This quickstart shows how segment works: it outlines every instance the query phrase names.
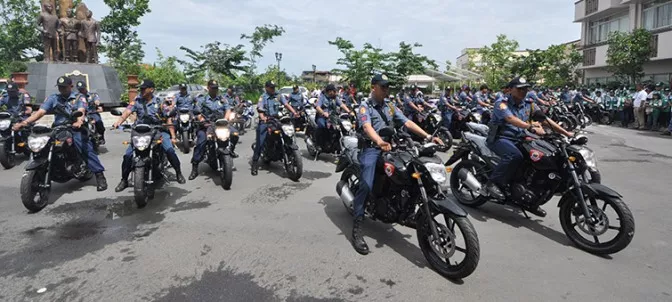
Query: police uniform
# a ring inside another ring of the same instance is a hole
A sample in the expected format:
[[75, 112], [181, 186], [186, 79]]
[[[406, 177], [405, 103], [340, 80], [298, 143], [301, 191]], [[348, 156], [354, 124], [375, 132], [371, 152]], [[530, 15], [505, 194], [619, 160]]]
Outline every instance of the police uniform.
[[[371, 125], [375, 131], [391, 126], [401, 127], [409, 120], [394, 104], [391, 100], [386, 99], [381, 103], [377, 103], [374, 99], [370, 99], [362, 103], [357, 111], [359, 121], [359, 128], [363, 133], [363, 126], [367, 124]], [[360, 217], [364, 215], [364, 204], [374, 182], [376, 163], [381, 154], [381, 150], [376, 148], [375, 144], [370, 140], [367, 139], [359, 155], [359, 160], [361, 168], [361, 174], [360, 178], [366, 185], [359, 187], [354, 200], [354, 205], [355, 217]]]
[[533, 112], [539, 110], [537, 106], [529, 99], [522, 100], [517, 104], [511, 96], [507, 98], [500, 98], [495, 103], [491, 124], [499, 127], [499, 131], [494, 142], [488, 144], [489, 148], [501, 158], [500, 162], [493, 170], [489, 180], [498, 185], [507, 184], [512, 174], [523, 159], [523, 155], [517, 147], [515, 141], [523, 135], [524, 129], [509, 124], [505, 119], [511, 116], [514, 116], [525, 122], [529, 122]]
[[469, 96], [466, 91], [461, 91], [458, 96], [459, 100], [461, 106], [467, 107], [471, 105], [470, 104], [468, 98]]
[[230, 107], [230, 109], [232, 109], [239, 105], [239, 103], [236, 99], [235, 95], [229, 95], [227, 92], [223, 97], [226, 102]]
[[452, 122], [453, 110], [446, 105], [447, 104], [445, 103], [453, 105], [452, 104], [451, 96], [444, 93], [444, 94], [441, 95], [438, 107], [441, 112], [442, 118], [442, 125], [448, 129], [450, 129]]
[[292, 92], [289, 96], [289, 102], [292, 107], [298, 112], [303, 108], [304, 102], [304, 98], [300, 91], [298, 92]]
[[[329, 99], [326, 94], [321, 95], [316, 105], [321, 108], [325, 113], [330, 113], [337, 110], [342, 104], [341, 100], [337, 96], [333, 99]], [[317, 115], [315, 119], [317, 124], [318, 128], [327, 128], [327, 118], [321, 115]]]
[[[257, 110], [264, 113], [268, 117], [274, 116], [280, 112], [282, 106], [287, 104], [286, 98], [282, 94], [274, 93], [272, 96], [265, 92], [262, 96], [260, 102], [258, 103]], [[259, 158], [268, 133], [268, 125], [260, 119], [256, 132], [256, 143], [253, 156], [253, 162], [256, 163]], [[271, 84], [274, 89], [275, 86], [271, 81], [265, 86], [269, 88]]]
[[[53, 127], [69, 124], [74, 122], [71, 117], [73, 113], [81, 109], [86, 109], [85, 103], [78, 99], [76, 94], [72, 93], [68, 96], [64, 96], [58, 93], [48, 97], [44, 103], [39, 108], [49, 114], [53, 114], [54, 118]], [[83, 157], [87, 159], [89, 169], [96, 174], [102, 173], [104, 168], [98, 157], [93, 150], [92, 144], [84, 133], [81, 128], [72, 130], [74, 144]], [[71, 79], [61, 76], [58, 80], [58, 85], [72, 85]]]
[[190, 111], [194, 109], [194, 99], [188, 93], [184, 95], [183, 96], [180, 92], [174, 97], [175, 99], [175, 105], [178, 110], [181, 109], [186, 109], [190, 110]]
[[[29, 99], [26, 98], [24, 94], [20, 93], [17, 86], [10, 82], [7, 86], [7, 90], [0, 98], [0, 107], [5, 107], [5, 111], [17, 117], [21, 120], [25, 120], [29, 115], [25, 113], [27, 107], [25, 106], [29, 103]], [[17, 96], [15, 97], [10, 97], [11, 93]]]
[[[86, 111], [88, 118], [95, 120], [96, 131], [102, 138], [104, 143], [104, 137], [105, 129], [100, 113], [98, 113], [98, 108], [100, 105], [96, 105], [96, 101], [100, 104], [100, 96], [96, 93], [92, 93], [88, 91], [85, 93], [79, 92], [77, 95], [77, 99], [86, 106]], [[77, 84], [77, 89], [88, 89], [85, 83], [80, 80]]]
[[[225, 97], [218, 95], [214, 97], [207, 95], [200, 99], [197, 108], [194, 109], [194, 113], [202, 115], [206, 121], [215, 122], [216, 120], [225, 118], [225, 111], [232, 109]], [[205, 127], [201, 127], [196, 134], [197, 138], [191, 162], [194, 165], [198, 165], [202, 160], [205, 149], [207, 136], [207, 130]], [[231, 151], [233, 152], [238, 141], [239, 137], [236, 135], [237, 131], [234, 126], [229, 126], [230, 133]], [[213, 85], [212, 83], [208, 86], [217, 85], [215, 81]], [[189, 176], [192, 179], [193, 174]]]

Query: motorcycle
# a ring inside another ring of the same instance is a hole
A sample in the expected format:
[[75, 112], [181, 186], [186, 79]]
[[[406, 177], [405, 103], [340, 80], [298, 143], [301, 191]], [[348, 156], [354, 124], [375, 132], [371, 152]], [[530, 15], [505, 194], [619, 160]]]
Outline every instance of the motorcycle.
[[[453, 138], [450, 132], [446, 127], [442, 126], [442, 117], [437, 108], [432, 108], [426, 113], [419, 113], [420, 119], [421, 121], [418, 125], [428, 133], [434, 137], [438, 137], [444, 142], [444, 146], [437, 146], [437, 150], [440, 152], [446, 152], [451, 149]], [[416, 141], [421, 141], [425, 139], [417, 136], [413, 136]]]
[[[36, 125], [32, 127], [31, 133], [27, 140], [28, 147], [32, 153], [32, 161], [27, 164], [20, 185], [20, 194], [23, 205], [32, 213], [38, 212], [49, 204], [49, 195], [53, 182], [64, 183], [76, 178], [84, 183], [93, 177], [93, 173], [89, 171], [74, 143], [71, 123], [51, 128], [43, 125]], [[72, 115], [72, 121], [84, 115], [78, 111]]]
[[316, 128], [306, 133], [305, 141], [309, 154], [317, 159], [320, 153], [335, 154], [339, 154], [342, 149], [340, 143], [341, 137], [355, 135], [355, 131], [349, 114], [345, 113], [339, 114], [334, 111], [329, 116], [327, 120], [327, 127], [325, 133], [326, 137], [322, 139], [323, 143], [320, 147], [319, 153], [315, 144], [315, 138]]
[[574, 115], [570, 113], [566, 105], [562, 102], [558, 102], [549, 108], [548, 115], [555, 122], [566, 131], [573, 131], [578, 125], [578, 121]]
[[[137, 124], [132, 128], [130, 145], [133, 149], [132, 172], [133, 170], [134, 198], [135, 202], [139, 209], [146, 206], [149, 200], [153, 199], [155, 195], [155, 191], [159, 186], [160, 182], [167, 179], [165, 172], [169, 166], [163, 149], [161, 145], [162, 141], [161, 133], [164, 129], [164, 125], [159, 125]], [[129, 144], [129, 142], [124, 142], [124, 144]]]
[[87, 126], [87, 130], [89, 138], [92, 143], [94, 152], [99, 153], [100, 144], [102, 139], [101, 135], [98, 132], [96, 128], [96, 120], [89, 115], [88, 114], [86, 120], [85, 118], [85, 123]]
[[[274, 116], [269, 116], [267, 120], [268, 128], [267, 130], [269, 134], [266, 139], [263, 147], [261, 156], [265, 163], [268, 164], [274, 161], [282, 161], [289, 180], [297, 181], [301, 178], [303, 171], [303, 167], [302, 158], [294, 137], [295, 130], [291, 122], [291, 118], [283, 111]], [[252, 147], [253, 151], [257, 143], [254, 143]]]
[[[526, 158], [520, 168], [515, 171], [511, 183], [501, 189], [506, 197], [504, 201], [495, 200], [500, 204], [513, 204], [523, 209], [523, 214], [527, 217], [524, 208], [537, 207], [545, 204], [555, 195], [562, 196], [558, 204], [560, 222], [564, 232], [573, 243], [581, 249], [594, 254], [613, 254], [627, 247], [633, 238], [635, 228], [633, 215], [622, 199], [619, 193], [597, 182], [591, 182], [583, 176], [585, 172], [596, 167], [594, 153], [584, 146], [587, 142], [586, 136], [579, 136], [571, 140], [559, 134], [549, 134], [542, 137], [527, 132], [525, 138], [520, 140], [517, 145]], [[500, 161], [499, 157], [486, 146], [486, 137], [474, 133], [464, 132], [464, 139], [453, 155], [444, 165], [449, 166], [459, 161], [452, 171], [450, 178], [451, 191], [460, 203], [472, 207], [479, 207], [492, 199], [484, 193], [483, 186], [494, 168]], [[617, 234], [612, 239], [605, 241], [598, 238], [610, 230], [616, 230]], [[611, 206], [618, 217], [616, 220], [609, 219], [605, 211], [607, 206]], [[613, 221], [620, 221], [620, 226], [612, 226]], [[546, 118], [534, 117], [538, 121], [542, 121]], [[591, 238], [582, 237], [579, 231]], [[598, 207], [598, 201], [603, 201], [602, 205]]]
[[184, 154], [188, 154], [190, 152], [192, 140], [194, 142], [193, 122], [193, 116], [188, 108], [180, 108], [177, 113], [178, 119], [177, 127], [176, 131], [179, 135], [179, 140], [178, 144], [179, 148]]
[[214, 124], [207, 128], [207, 140], [205, 150], [206, 161], [211, 168], [219, 174], [222, 188], [226, 190], [230, 190], [232, 183], [233, 159], [231, 153], [230, 136], [235, 134], [230, 133], [229, 122], [225, 119], [217, 119]]
[[241, 114], [244, 120], [243, 129], [247, 129], [251, 128], [253, 123], [254, 115], [255, 109], [254, 111], [253, 105], [251, 101], [247, 100], [245, 103], [243, 112]]
[[[392, 128], [384, 128], [378, 131], [381, 137], [392, 144], [392, 151], [382, 153], [383, 162], [377, 170], [374, 185], [365, 203], [365, 216], [386, 223], [398, 223], [416, 229], [418, 242], [424, 256], [432, 268], [447, 278], [460, 279], [469, 276], [477, 267], [480, 256], [479, 241], [476, 232], [465, 211], [453, 200], [446, 197], [441, 188], [448, 176], [445, 168], [436, 154], [436, 144], [431, 143], [422, 145], [412, 140], [409, 134], [402, 132], [397, 132]], [[336, 187], [336, 191], [348, 212], [353, 216], [354, 210], [354, 196], [360, 184], [360, 165], [357, 159], [358, 141], [356, 137], [342, 137], [344, 152], [340, 157], [336, 169], [336, 173], [343, 172]], [[458, 246], [456, 239], [460, 233], [464, 240], [464, 247]], [[462, 260], [455, 261], [453, 257], [459, 253], [464, 254]], [[443, 216], [443, 224], [439, 222], [439, 216]]]
[[578, 125], [576, 126], [581, 128], [582, 129], [586, 129], [584, 128], [591, 125], [593, 121], [591, 117], [587, 114], [585, 112], [584, 105], [579, 102], [575, 102], [575, 103], [568, 106], [569, 111], [572, 113], [576, 116], [578, 120]]
[[17, 133], [11, 129], [11, 128], [15, 122], [15, 118], [8, 112], [0, 112], [0, 164], [6, 169], [10, 169], [16, 165], [15, 159], [16, 153], [22, 153], [26, 155], [30, 155], [30, 151], [27, 146], [25, 137], [30, 133], [30, 129], [23, 129]]
[[600, 103], [601, 104], [590, 104], [586, 109], [587, 114], [591, 117], [592, 120], [604, 125], [609, 125], [613, 122], [613, 118], [609, 112], [605, 109], [604, 105]]
[[453, 115], [450, 130], [451, 137], [454, 139], [462, 139], [462, 131], [466, 131], [466, 124], [469, 122], [475, 123], [479, 123], [481, 119], [477, 119], [471, 109], [464, 108], [459, 110], [458, 112], [453, 112]]

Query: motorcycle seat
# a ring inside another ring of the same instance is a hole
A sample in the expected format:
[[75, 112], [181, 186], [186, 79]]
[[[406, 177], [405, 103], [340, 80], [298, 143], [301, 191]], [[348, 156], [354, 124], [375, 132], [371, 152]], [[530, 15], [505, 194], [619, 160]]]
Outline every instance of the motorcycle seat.
[[487, 147], [487, 142], [486, 144], [487, 137], [472, 133], [466, 132], [464, 134], [464, 138], [474, 143], [475, 143], [482, 155], [492, 158], [499, 158], [494, 152]]
[[470, 122], [467, 122], [467, 127], [473, 132], [478, 135], [487, 137], [488, 134], [490, 129], [489, 128], [487, 125]]

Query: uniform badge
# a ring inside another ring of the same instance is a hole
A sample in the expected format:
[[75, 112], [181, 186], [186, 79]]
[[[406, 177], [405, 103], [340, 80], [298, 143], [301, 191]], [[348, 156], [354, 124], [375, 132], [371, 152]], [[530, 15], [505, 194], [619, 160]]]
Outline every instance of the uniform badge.
[[58, 82], [62, 84], [63, 83], [65, 82], [64, 78], [62, 77], [58, 79]]
[[502, 101], [499, 105], [499, 109], [502, 110], [506, 110], [508, 108], [506, 104], [503, 102]]
[[360, 107], [360, 114], [362, 114], [362, 115], [366, 113], [366, 108], [364, 107]]

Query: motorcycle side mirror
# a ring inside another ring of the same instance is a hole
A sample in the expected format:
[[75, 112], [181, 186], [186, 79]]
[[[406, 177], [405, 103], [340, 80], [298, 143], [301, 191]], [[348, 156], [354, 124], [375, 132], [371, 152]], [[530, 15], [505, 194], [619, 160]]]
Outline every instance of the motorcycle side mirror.
[[542, 122], [546, 120], [547, 118], [546, 114], [542, 111], [540, 110], [536, 110], [538, 111], [535, 111], [532, 117], [532, 121], [533, 120], [537, 122]]
[[384, 137], [390, 137], [394, 135], [395, 133], [395, 132], [394, 128], [390, 127], [386, 127], [381, 129], [378, 131], [379, 136]]
[[574, 145], [583, 145], [587, 144], [588, 140], [588, 138], [587, 137], [583, 135], [579, 135], [573, 139], [571, 143]]
[[109, 112], [114, 116], [121, 116], [123, 113], [125, 109], [124, 107], [116, 107], [118, 108], [114, 108]]

